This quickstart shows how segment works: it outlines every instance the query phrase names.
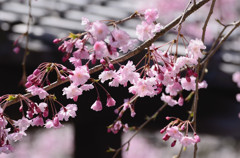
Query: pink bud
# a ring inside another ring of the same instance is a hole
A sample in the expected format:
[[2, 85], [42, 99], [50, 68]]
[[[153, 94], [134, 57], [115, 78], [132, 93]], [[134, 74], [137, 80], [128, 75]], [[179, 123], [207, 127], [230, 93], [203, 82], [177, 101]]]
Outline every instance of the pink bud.
[[103, 66], [104, 65], [106, 64], [106, 61], [103, 59], [101, 59], [100, 62]]
[[178, 103], [181, 107], [184, 103], [184, 99], [181, 95], [178, 100]]
[[185, 128], [185, 124], [183, 124], [180, 129], [181, 130], [183, 131]]
[[31, 82], [27, 82], [25, 85], [26, 88], [28, 88], [32, 86], [32, 83]]
[[166, 120], [170, 120], [172, 118], [168, 116], [167, 115]]
[[54, 38], [53, 43], [57, 44], [63, 40], [61, 39], [55, 39]]
[[39, 69], [35, 69], [33, 73], [36, 77], [41, 71]]
[[176, 144], [176, 140], [175, 140], [171, 143], [171, 147], [174, 147]]
[[109, 68], [112, 70], [114, 70], [115, 69], [113, 64], [109, 64]]
[[67, 78], [63, 76], [62, 76], [59, 78], [63, 81]]
[[167, 134], [165, 134], [162, 139], [165, 141], [166, 141], [171, 137]]
[[64, 66], [62, 66], [62, 70], [65, 71], [67, 71], [67, 68]]
[[161, 135], [162, 134], [166, 131], [166, 127], [162, 129], [160, 131]]
[[20, 106], [19, 108], [19, 112], [22, 112], [23, 110], [23, 106]]
[[20, 47], [18, 46], [14, 48], [13, 51], [14, 53], [18, 54], [20, 51]]

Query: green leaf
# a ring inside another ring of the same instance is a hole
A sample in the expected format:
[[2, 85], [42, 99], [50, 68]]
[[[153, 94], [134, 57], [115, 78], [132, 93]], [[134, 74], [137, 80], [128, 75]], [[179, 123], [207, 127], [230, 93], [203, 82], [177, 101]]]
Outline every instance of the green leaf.
[[5, 100], [10, 101], [12, 101], [16, 99], [16, 97], [12, 95], [9, 95], [7, 99]]

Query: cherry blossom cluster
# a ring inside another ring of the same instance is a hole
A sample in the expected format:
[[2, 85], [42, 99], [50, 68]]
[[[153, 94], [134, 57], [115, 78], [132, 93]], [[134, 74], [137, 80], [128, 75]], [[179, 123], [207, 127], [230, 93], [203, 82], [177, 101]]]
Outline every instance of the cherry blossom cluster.
[[[171, 147], [173, 147], [175, 146], [177, 141], [179, 141], [179, 143], [185, 147], [192, 145], [193, 145], [196, 143], [200, 142], [200, 138], [196, 133], [193, 128], [190, 121], [189, 120], [185, 121], [179, 120], [181, 119], [176, 118], [172, 118], [175, 120], [171, 122], [159, 132], [162, 134], [165, 133], [165, 134], [162, 139], [165, 141], [169, 140], [169, 138], [172, 138], [173, 140], [172, 144], [171, 142]], [[189, 134], [189, 128], [190, 126], [193, 131], [193, 137], [190, 137]], [[166, 117], [167, 120], [169, 120], [173, 117]]]
[[67, 78], [69, 73], [71, 73], [71, 71], [69, 70], [64, 66], [60, 64], [54, 63], [43, 63], [39, 65], [37, 69], [34, 70], [33, 74], [29, 75], [27, 78], [27, 82], [25, 85], [27, 89], [26, 90], [32, 94], [34, 96], [38, 95], [40, 99], [44, 99], [45, 97], [49, 95], [43, 88], [45, 85], [50, 85], [51, 83], [49, 79], [49, 74], [53, 71], [55, 71], [57, 75], [58, 79], [63, 81]]
[[[47, 128], [59, 128], [63, 126], [60, 122], [64, 120], [68, 121], [70, 117], [74, 118], [76, 116], [77, 106], [76, 104], [69, 104], [65, 107], [57, 101], [56, 97], [52, 95], [48, 95], [45, 99], [44, 102], [36, 103], [24, 96], [19, 94], [20, 95], [5, 95], [1, 97], [0, 110], [0, 134], [1, 138], [0, 145], [0, 153], [9, 153], [13, 151], [13, 146], [9, 143], [15, 142], [20, 140], [27, 135], [25, 131], [31, 126], [41, 126]], [[5, 115], [5, 105], [10, 102], [15, 100], [20, 99], [20, 104], [19, 111], [22, 115], [22, 118], [17, 120], [12, 120], [9, 116]], [[57, 103], [61, 107], [60, 110], [57, 110], [56, 105]], [[52, 116], [51, 118], [50, 120], [50, 116]]]
[[[124, 113], [129, 110], [133, 118], [136, 114], [134, 108], [134, 101], [139, 97], [152, 97], [160, 95], [159, 99], [171, 106], [179, 105], [183, 107], [184, 101], [183, 90], [190, 91], [195, 91], [197, 86], [198, 89], [207, 87], [207, 83], [204, 81], [196, 83], [198, 75], [196, 69], [199, 62], [204, 56], [203, 51], [206, 47], [201, 40], [197, 39], [188, 41], [181, 35], [179, 37], [189, 44], [185, 46], [185, 55], [179, 57], [176, 49], [175, 53], [171, 47], [178, 45], [178, 40], [175, 39], [165, 44], [169, 46], [167, 50], [163, 50], [163, 46], [156, 46], [153, 44], [148, 48], [144, 57], [136, 64], [130, 60], [125, 64], [117, 63], [119, 66], [114, 66], [112, 59], [119, 57], [120, 52], [125, 53], [134, 48], [139, 41], [144, 41], [152, 37], [163, 28], [157, 21], [159, 14], [158, 9], [148, 9], [134, 14], [143, 21], [136, 26], [136, 34], [138, 39], [132, 39], [128, 33], [118, 27], [119, 21], [99, 21], [91, 22], [86, 18], [82, 18], [82, 23], [85, 27], [85, 32], [76, 34], [70, 33], [69, 36], [61, 39], [55, 39], [53, 43], [60, 44], [58, 50], [64, 53], [63, 61], [68, 61], [74, 65], [74, 70], [71, 70], [60, 64], [54, 63], [42, 63], [32, 74], [27, 77], [26, 90], [33, 96], [38, 96], [41, 101], [37, 103], [22, 95], [6, 95], [1, 97], [0, 110], [0, 134], [2, 140], [0, 146], [0, 151], [7, 153], [13, 150], [9, 142], [21, 140], [26, 135], [25, 131], [31, 126], [43, 126], [46, 128], [58, 128], [62, 127], [61, 121], [68, 121], [70, 117], [75, 118], [77, 109], [77, 104], [69, 104], [65, 106], [60, 103], [55, 95], [49, 94], [46, 90], [45, 86], [52, 86], [49, 77], [52, 72], [55, 72], [57, 79], [57, 83], [61, 83], [65, 81], [69, 81], [70, 85], [63, 88], [62, 93], [67, 98], [77, 102], [78, 98], [85, 91], [95, 89], [97, 94], [96, 100], [90, 108], [95, 111], [101, 111], [103, 108], [98, 88], [102, 88], [106, 93], [106, 107], [112, 107], [118, 104], [101, 83], [108, 82], [110, 87], [128, 87], [128, 90], [132, 97], [124, 100], [123, 104], [117, 107], [114, 111], [118, 116], [116, 120], [112, 124], [108, 126], [108, 132], [118, 133], [121, 130], [126, 131], [129, 129], [128, 124], [122, 123], [121, 119]], [[183, 127], [188, 128], [192, 124], [188, 121], [183, 121], [177, 119], [166, 127], [167, 134], [165, 140], [171, 137], [177, 140], [185, 146], [196, 143], [200, 141], [198, 136], [190, 137], [186, 134], [184, 135], [176, 131], [184, 131]], [[19, 100], [20, 104], [19, 112], [22, 113], [22, 118], [16, 121], [6, 116], [4, 112], [7, 104], [8, 103], [15, 100]], [[104, 69], [100, 74], [97, 79], [91, 78], [89, 67], [96, 64], [98, 61]]]
[[[79, 95], [81, 95], [84, 90], [96, 89], [98, 95], [96, 100], [90, 108], [96, 111], [101, 111], [103, 107], [97, 88], [98, 85], [106, 91], [107, 99], [107, 107], [114, 106], [116, 102], [107, 91], [99, 82], [103, 83], [109, 80], [109, 87], [129, 86], [129, 93], [133, 94], [133, 97], [124, 102], [124, 104], [118, 107], [115, 111], [118, 115], [117, 121], [112, 125], [113, 128], [118, 120], [119, 121], [126, 110], [129, 109], [133, 118], [136, 114], [132, 102], [137, 97], [143, 97], [147, 96], [152, 97], [162, 93], [160, 99], [165, 102], [170, 106], [178, 105], [182, 106], [184, 103], [184, 98], [182, 94], [182, 90], [191, 91], [196, 91], [196, 77], [198, 77], [195, 69], [200, 59], [204, 58], [203, 50], [207, 48], [200, 39], [191, 40], [185, 50], [185, 56], [177, 56], [177, 52], [172, 52], [171, 48], [174, 44], [178, 44], [176, 40], [170, 41], [168, 50], [161, 50], [163, 46], [156, 46], [153, 44], [149, 47], [146, 55], [142, 58], [136, 66], [130, 59], [126, 65], [121, 65], [119, 62], [120, 68], [116, 69], [109, 59], [114, 59], [119, 56], [118, 50], [124, 53], [133, 49], [137, 40], [135, 39], [131, 39], [127, 32], [120, 29], [115, 21], [111, 21], [107, 24], [102, 21], [90, 22], [87, 18], [83, 18], [82, 23], [85, 27], [85, 33], [71, 34], [67, 37], [62, 39], [55, 39], [54, 43], [62, 43], [59, 47], [59, 51], [64, 52], [64, 61], [68, 60], [76, 67], [69, 76], [70, 82], [70, 86], [63, 89], [63, 95], [66, 95], [67, 99], [72, 99], [76, 102]], [[136, 14], [142, 19], [142, 23], [136, 26], [136, 33], [138, 40], [143, 41], [153, 37], [155, 33], [160, 31], [163, 27], [158, 23], [156, 22], [159, 16], [157, 9], [147, 9]], [[97, 80], [90, 77], [89, 70], [89, 63], [95, 64], [98, 59], [104, 69]], [[207, 87], [207, 83], [205, 81], [198, 83], [198, 89]], [[91, 84], [87, 84], [90, 80]], [[109, 28], [113, 26], [112, 30]]]
[[[193, 68], [198, 64], [198, 60], [204, 57], [201, 50], [206, 48], [200, 40], [196, 39], [197, 40], [191, 40], [186, 50], [186, 54], [187, 55], [175, 58], [176, 56], [167, 51], [161, 51], [160, 48], [153, 45], [149, 48], [148, 54], [144, 57], [146, 62], [138, 70], [131, 60], [126, 65], [122, 65], [118, 70], [105, 70], [98, 76], [102, 83], [110, 79], [109, 86], [117, 87], [120, 85], [127, 86], [128, 83], [130, 83], [129, 92], [136, 96], [141, 97], [147, 96], [152, 97], [161, 93], [163, 88], [165, 87], [165, 93], [162, 93], [161, 100], [167, 103], [171, 106], [178, 105], [182, 106], [184, 99], [181, 93], [182, 90], [191, 91], [196, 91], [196, 79], [197, 75]], [[198, 84], [198, 88], [206, 88], [208, 84], [204, 81], [199, 83]], [[179, 95], [179, 99], [175, 101], [174, 97]], [[186, 70], [186, 74], [181, 75], [183, 70]], [[155, 64], [150, 65], [151, 62]]]

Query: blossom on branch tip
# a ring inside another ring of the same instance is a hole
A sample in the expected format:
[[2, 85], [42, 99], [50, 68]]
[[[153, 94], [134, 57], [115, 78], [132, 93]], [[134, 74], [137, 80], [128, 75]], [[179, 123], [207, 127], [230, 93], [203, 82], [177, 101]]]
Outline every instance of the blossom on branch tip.
[[99, 98], [98, 98], [91, 107], [92, 110], [97, 111], [101, 111], [102, 109], [102, 104]]
[[61, 122], [63, 120], [68, 121], [69, 117], [73, 117], [72, 118], [76, 117], [76, 113], [77, 109], [78, 109], [76, 104], [68, 104], [67, 106], [63, 108], [63, 106], [58, 113], [58, 117]]
[[195, 141], [192, 137], [184, 136], [180, 139], [180, 143], [185, 147], [189, 146], [190, 145], [194, 145], [195, 143]]
[[116, 102], [110, 95], [107, 95], [107, 104], [106, 104], [108, 107], [115, 106]]
[[153, 23], [157, 18], [158, 18], [159, 14], [157, 9], [147, 9], [146, 11], [145, 9], [144, 15], [146, 22], [149, 24]]
[[93, 38], [94, 38], [98, 41], [104, 40], [106, 38], [110, 31], [109, 30], [106, 24], [103, 23], [99, 21], [95, 21], [97, 22], [93, 22], [88, 31], [92, 34]]
[[66, 95], [67, 99], [73, 99], [73, 98], [78, 96], [81, 95], [82, 95], [82, 89], [77, 87], [76, 85], [72, 84], [68, 87], [65, 87], [63, 90], [63, 95]]
[[27, 118], [23, 117], [24, 118], [17, 120], [19, 121], [14, 121], [14, 125], [17, 126], [19, 126], [17, 127], [21, 130], [19, 131], [24, 131], [32, 124], [32, 120], [28, 120]]
[[166, 131], [167, 134], [171, 137], [176, 140], [180, 140], [183, 136], [184, 135], [180, 132], [178, 127], [176, 126], [171, 126], [173, 127], [168, 127]]
[[166, 95], [163, 93], [162, 92], [161, 100], [168, 104], [168, 105], [173, 106], [177, 104], [179, 103], [171, 97], [172, 96]]
[[190, 41], [188, 46], [187, 49], [188, 56], [195, 59], [202, 58], [204, 57], [203, 53], [201, 51], [202, 49], [206, 49], [206, 47], [201, 40], [197, 39], [193, 40]]

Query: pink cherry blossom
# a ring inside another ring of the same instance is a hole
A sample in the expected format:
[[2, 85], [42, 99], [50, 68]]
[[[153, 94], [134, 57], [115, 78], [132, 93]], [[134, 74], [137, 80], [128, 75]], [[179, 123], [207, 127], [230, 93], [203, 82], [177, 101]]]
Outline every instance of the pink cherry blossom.
[[166, 95], [163, 93], [162, 92], [161, 100], [167, 103], [168, 105], [173, 106], [177, 104], [179, 103], [171, 97], [172, 96]]
[[109, 80], [117, 76], [116, 71], [110, 70], [108, 71], [103, 71], [99, 76], [99, 78], [103, 84], [106, 80]]
[[145, 79], [139, 79], [133, 86], [129, 87], [129, 92], [130, 92], [139, 96], [140, 97], [148, 96], [152, 97], [157, 94], [157, 91], [155, 91], [156, 87], [154, 86], [156, 83], [156, 81], [155, 80], [151, 78], [146, 78], [148, 79], [143, 80]]
[[112, 37], [111, 39], [110, 37], [110, 44], [114, 47], [120, 47], [128, 44], [128, 42], [130, 39], [130, 37], [128, 33], [120, 29], [115, 28], [111, 33]]
[[109, 55], [109, 52], [105, 43], [106, 42], [101, 41], [97, 41], [96, 43], [95, 41], [94, 48], [95, 58], [98, 59], [103, 59], [101, 58], [105, 57]]
[[191, 137], [185, 136], [181, 138], [180, 142], [184, 147], [195, 144], [195, 140]]
[[194, 137], [195, 143], [199, 143], [200, 141], [200, 137], [196, 134], [194, 134]]
[[67, 99], [73, 99], [73, 98], [78, 96], [81, 95], [82, 95], [82, 89], [77, 87], [76, 85], [72, 84], [68, 87], [65, 87], [63, 90], [63, 95], [66, 95]]
[[21, 130], [19, 131], [24, 131], [31, 125], [32, 121], [33, 120], [28, 120], [27, 118], [23, 117], [24, 118], [17, 120], [19, 121], [14, 121], [14, 125], [17, 126], [19, 126], [17, 127]]
[[184, 99], [181, 95], [178, 100], [178, 103], [181, 107], [184, 103]]
[[44, 112], [46, 107], [48, 107], [47, 103], [43, 102], [42, 102], [38, 104], [38, 106], [42, 113], [43, 112]]
[[136, 34], [139, 40], [144, 41], [152, 37], [153, 37], [154, 33], [151, 31], [154, 30], [155, 26], [154, 24], [148, 24], [147, 22], [143, 21], [142, 22], [142, 23], [138, 25], [137, 24], [136, 30]]
[[172, 84], [167, 85], [166, 90], [165, 90], [167, 94], [168, 92], [171, 96], [175, 96], [179, 93], [178, 92], [182, 90], [182, 87], [179, 82], [175, 82]]
[[8, 135], [8, 139], [14, 141], [15, 142], [20, 140], [24, 137], [22, 136], [27, 136], [27, 134], [23, 131], [17, 131], [19, 132], [15, 132], [13, 133]]
[[145, 9], [144, 15], [146, 22], [149, 24], [153, 23], [157, 18], [158, 18], [159, 14], [157, 9], [147, 9], [146, 11]]
[[44, 125], [44, 121], [42, 117], [40, 116], [38, 116], [34, 118], [32, 124], [32, 126], [43, 126]]
[[195, 59], [201, 58], [205, 57], [204, 56], [201, 51], [201, 49], [206, 49], [206, 47], [201, 40], [197, 39], [193, 40], [191, 40], [189, 44], [187, 49], [188, 51], [188, 56]]
[[63, 126], [58, 120], [58, 124], [54, 123], [54, 121], [49, 119], [47, 121], [46, 119], [45, 128], [53, 128], [57, 129], [62, 127]]
[[94, 88], [93, 84], [85, 84], [81, 86], [80, 89], [82, 89], [82, 91], [88, 91]]
[[102, 104], [100, 100], [101, 99], [97, 99], [91, 107], [91, 109], [97, 111], [101, 111], [102, 109]]
[[33, 96], [34, 96], [38, 95], [40, 99], [42, 99], [46, 98], [46, 96], [50, 95], [42, 88], [38, 87], [34, 85], [26, 89], [29, 93], [30, 91]]
[[60, 121], [63, 120], [68, 121], [69, 117], [70, 117], [74, 118], [76, 115], [76, 113], [77, 109], [78, 109], [76, 104], [69, 104], [65, 107], [60, 109], [60, 111], [58, 113], [58, 117]]
[[102, 23], [103, 22], [95, 21], [97, 22], [93, 22], [89, 31], [92, 35], [95, 39], [96, 38], [97, 41], [104, 40], [109, 33], [109, 30], [106, 24]]
[[188, 82], [186, 78], [182, 78], [181, 81], [182, 88], [188, 91], [192, 91], [191, 90], [195, 91], [196, 87], [196, 83], [195, 82], [196, 78], [193, 76], [190, 77], [190, 83], [189, 80]]
[[73, 75], [69, 75], [70, 80], [73, 81], [73, 84], [77, 85], [75, 86], [82, 85], [87, 82], [90, 77], [89, 72], [87, 66], [79, 66], [78, 68], [77, 66], [73, 72]]
[[168, 127], [166, 131], [166, 132], [168, 135], [176, 140], [180, 140], [183, 136], [184, 135], [180, 132], [178, 127], [176, 126], [171, 126], [173, 127]]

